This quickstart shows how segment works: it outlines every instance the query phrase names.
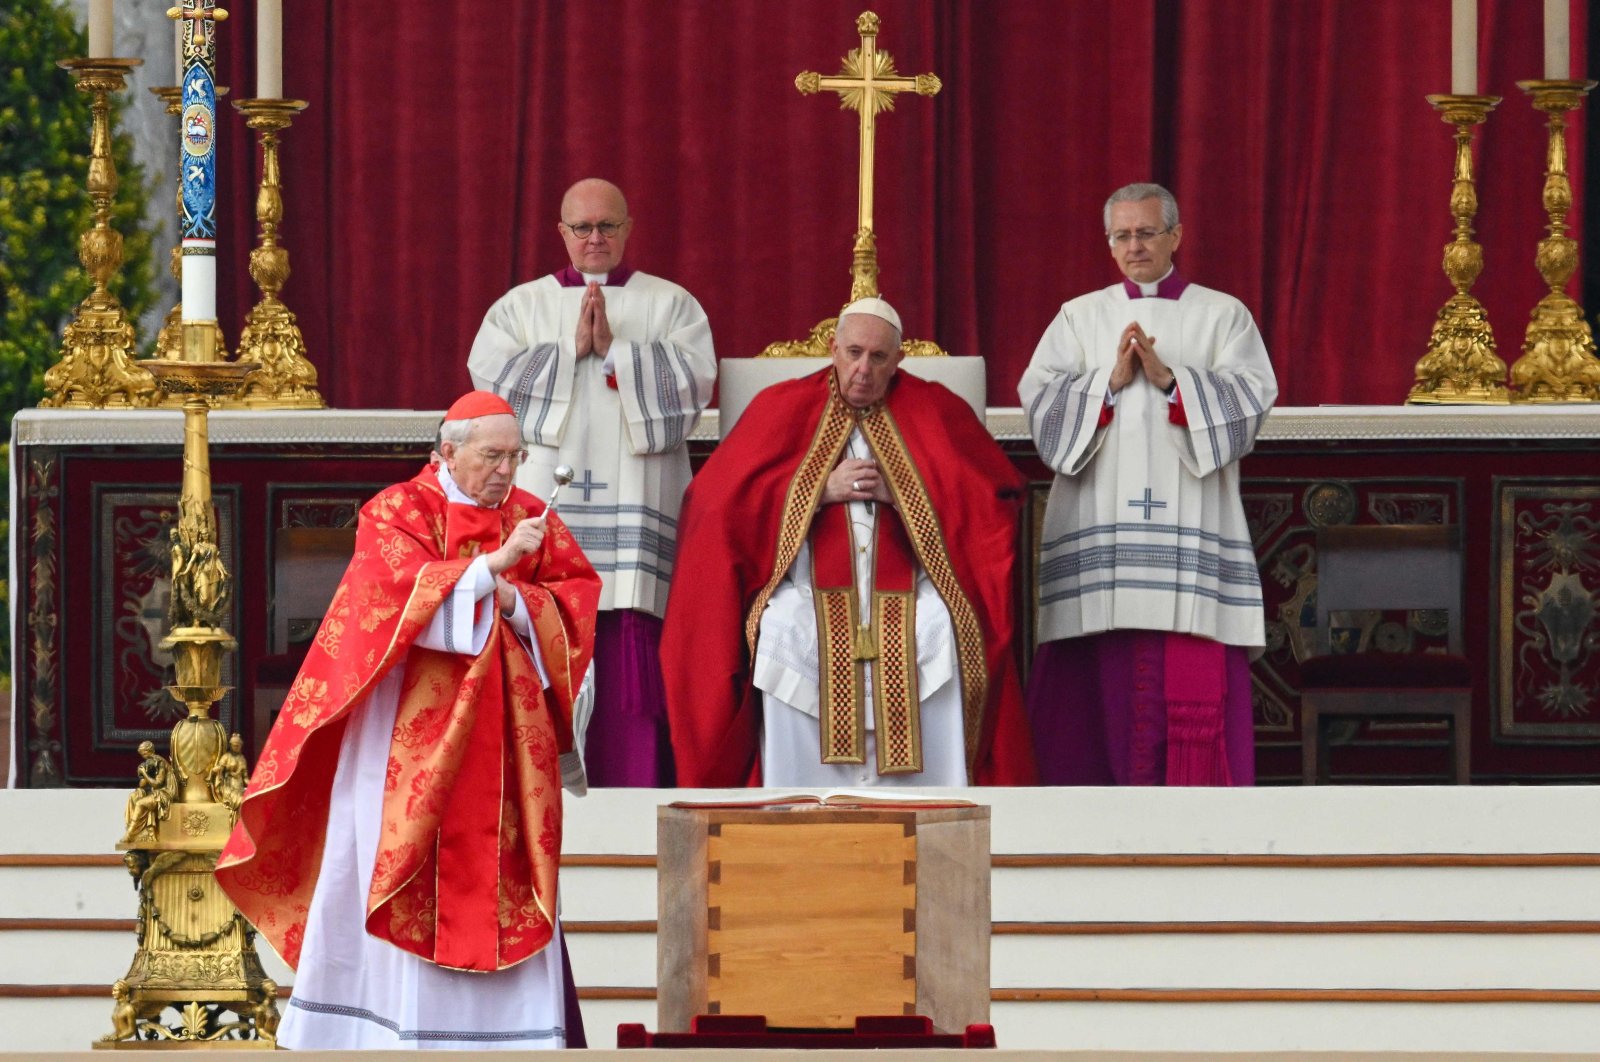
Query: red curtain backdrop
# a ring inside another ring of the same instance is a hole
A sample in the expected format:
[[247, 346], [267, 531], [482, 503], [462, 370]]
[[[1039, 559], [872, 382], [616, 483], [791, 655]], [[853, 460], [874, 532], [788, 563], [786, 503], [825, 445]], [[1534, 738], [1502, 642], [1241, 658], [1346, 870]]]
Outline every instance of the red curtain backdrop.
[[[1450, 0], [929, 0], [872, 0], [900, 73], [936, 72], [945, 84], [936, 99], [902, 96], [879, 125], [875, 216], [884, 294], [900, 307], [909, 335], [987, 358], [991, 405], [1016, 404], [1015, 385], [1050, 317], [1065, 299], [1116, 280], [1099, 217], [1106, 194], [1127, 181], [1158, 179], [1178, 195], [1186, 228], [1178, 266], [1193, 280], [1240, 296], [1260, 321], [1289, 405], [1403, 402], [1436, 312], [1451, 291], [1438, 263], [1450, 233], [1451, 132], [1423, 98], [1450, 88]], [[311, 103], [284, 138], [285, 238], [294, 268], [284, 298], [298, 314], [326, 396], [335, 407], [439, 408], [468, 385], [464, 359], [486, 307], [509, 287], [565, 265], [555, 225], [562, 190], [580, 176], [606, 176], [625, 188], [636, 223], [627, 262], [685, 284], [708, 310], [720, 357], [752, 356], [770, 341], [799, 338], [845, 302], [856, 207], [856, 117], [831, 93], [803, 98], [792, 84], [798, 71], [836, 72], [866, 0], [595, 0], [591, 2], [286, 0], [284, 90]], [[1505, 98], [1479, 134], [1479, 234], [1488, 264], [1477, 286], [1507, 362], [1518, 356], [1529, 311], [1545, 289], [1531, 262], [1543, 225], [1544, 122], [1514, 81], [1542, 75], [1542, 5], [1524, 0], [1480, 0], [1481, 92]], [[223, 127], [222, 316], [231, 342], [256, 295], [246, 271], [259, 159], [240, 118]], [[225, 27], [221, 79], [237, 98], [254, 94], [253, 5], [241, 1]], [[1582, 225], [1583, 112], [1569, 136], [1576, 234]], [[1586, 4], [1574, 6], [1573, 73], [1585, 73]]]

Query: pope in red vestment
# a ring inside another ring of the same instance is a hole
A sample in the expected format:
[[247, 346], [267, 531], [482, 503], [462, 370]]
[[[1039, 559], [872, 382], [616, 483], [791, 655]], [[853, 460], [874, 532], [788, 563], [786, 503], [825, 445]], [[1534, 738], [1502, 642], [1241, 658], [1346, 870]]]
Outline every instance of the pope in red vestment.
[[328, 809], [342, 750], [384, 690], [395, 721], [387, 735], [387, 769], [377, 760], [382, 822], [364, 903], [365, 933], [441, 968], [475, 971], [507, 970], [542, 951], [557, 935], [557, 878], [562, 826], [562, 757], [573, 753], [573, 703], [591, 659], [600, 580], [565, 526], [538, 498], [512, 486], [521, 436], [510, 408], [496, 396], [475, 391], [453, 406], [445, 421], [471, 421], [463, 441], [441, 443], [445, 459], [375, 496], [360, 511], [354, 556], [255, 766], [235, 829], [218, 863], [217, 878], [238, 907], [290, 965], [298, 966], [319, 874], [326, 871], [323, 840], [333, 833]]
[[[917, 668], [915, 647], [895, 644], [914, 637], [894, 598], [909, 599], [917, 571], [925, 572], [950, 615], [958, 667], [960, 741], [968, 784], [1027, 785], [1037, 777], [1013, 658], [1013, 570], [1023, 480], [968, 405], [945, 387], [896, 371], [901, 360], [898, 316], [881, 298], [855, 302], [841, 314], [832, 368], [761, 391], [693, 480], [687, 493], [663, 640], [663, 668], [679, 783], [688, 786], [762, 785], [763, 696], [751, 679], [763, 611], [805, 544], [810, 544], [817, 582], [821, 700], [818, 722], [822, 745], [793, 752], [826, 763], [862, 763], [861, 664], [871, 659], [879, 676], [870, 682], [880, 703], [876, 736], [880, 777], [921, 770], [915, 681], [896, 718], [892, 682]], [[833, 543], [850, 541], [843, 514], [859, 502], [876, 505], [876, 589], [871, 596], [872, 622], [859, 621], [849, 556], [829, 559]], [[871, 458], [845, 456], [863, 437]], [[825, 602], [836, 602], [841, 622], [831, 622]], [[887, 580], [899, 593], [878, 593]]]

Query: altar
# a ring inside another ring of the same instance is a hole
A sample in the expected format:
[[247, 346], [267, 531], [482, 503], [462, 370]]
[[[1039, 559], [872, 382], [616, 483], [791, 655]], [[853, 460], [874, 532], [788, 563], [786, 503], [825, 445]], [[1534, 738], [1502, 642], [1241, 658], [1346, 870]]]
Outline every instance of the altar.
[[[1317, 528], [1340, 523], [1454, 523], [1465, 529], [1468, 656], [1475, 662], [1472, 777], [1478, 783], [1600, 782], [1600, 654], [1590, 633], [1600, 581], [1600, 407], [1555, 405], [1531, 407], [1285, 407], [1271, 412], [1255, 452], [1243, 463], [1243, 493], [1266, 595], [1269, 647], [1253, 671], [1259, 781], [1290, 784], [1299, 779], [1298, 668], [1309, 649]], [[179, 709], [161, 689], [170, 664], [160, 649], [168, 581], [166, 545], [178, 498], [182, 423], [178, 411], [24, 410], [12, 423], [12, 785], [126, 787], [137, 744], [164, 736]], [[412, 475], [428, 456], [440, 415], [429, 410], [329, 410], [321, 411], [217, 411], [210, 416], [212, 476], [223, 554], [237, 584], [228, 625], [240, 641], [219, 715], [253, 753], [265, 731], [251, 691], [259, 663], [272, 652], [275, 551], [286, 529], [344, 527], [377, 489]], [[1438, 725], [1363, 723], [1341, 732], [1335, 780], [1393, 783], [1443, 781], [1449, 769], [1446, 735]], [[1035, 558], [1049, 475], [1038, 459], [1019, 408], [990, 408], [987, 425], [1030, 481], [1021, 556]], [[1024, 663], [1032, 652], [1032, 561], [1018, 572]], [[720, 435], [713, 409], [690, 440], [702, 460]]]

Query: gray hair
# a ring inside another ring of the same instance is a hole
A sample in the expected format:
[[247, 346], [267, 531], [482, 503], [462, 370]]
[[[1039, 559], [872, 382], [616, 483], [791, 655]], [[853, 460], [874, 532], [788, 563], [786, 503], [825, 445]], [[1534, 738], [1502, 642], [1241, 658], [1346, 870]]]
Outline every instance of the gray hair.
[[477, 418], [458, 420], [447, 420], [442, 422], [438, 431], [438, 441], [441, 445], [446, 442], [459, 446], [464, 444], [469, 438]]
[[1163, 224], [1169, 229], [1179, 224], [1179, 209], [1175, 197], [1163, 186], [1153, 183], [1132, 183], [1118, 189], [1107, 199], [1103, 212], [1103, 223], [1105, 230], [1109, 235], [1111, 224], [1111, 212], [1113, 204], [1125, 202], [1138, 202], [1154, 198], [1160, 200]]

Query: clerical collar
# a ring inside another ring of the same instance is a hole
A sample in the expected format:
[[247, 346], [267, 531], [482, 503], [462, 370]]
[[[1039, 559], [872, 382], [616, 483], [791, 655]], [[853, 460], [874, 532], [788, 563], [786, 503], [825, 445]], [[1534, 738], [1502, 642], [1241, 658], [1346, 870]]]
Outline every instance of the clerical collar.
[[1136, 299], [1144, 297], [1152, 297], [1177, 300], [1188, 285], [1188, 281], [1175, 272], [1175, 268], [1169, 267], [1168, 272], [1156, 282], [1141, 283], [1125, 278], [1122, 283], [1129, 299]]
[[623, 287], [635, 272], [625, 265], [620, 264], [607, 274], [585, 274], [569, 264], [554, 275], [562, 287], [585, 287], [592, 282], [596, 282], [603, 286]]
[[481, 508], [495, 508], [499, 506], [486, 506], [465, 493], [454, 480], [447, 466], [441, 461], [434, 466], [437, 478], [446, 495], [448, 501], [452, 503], [469, 505]]

